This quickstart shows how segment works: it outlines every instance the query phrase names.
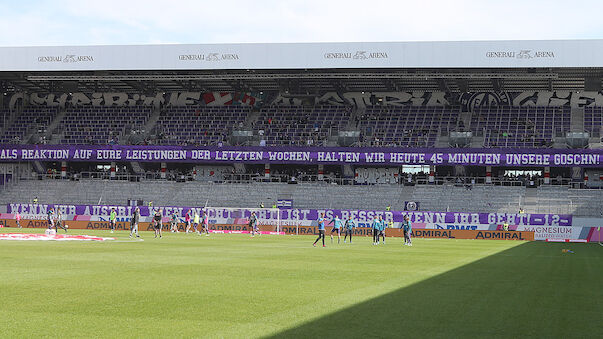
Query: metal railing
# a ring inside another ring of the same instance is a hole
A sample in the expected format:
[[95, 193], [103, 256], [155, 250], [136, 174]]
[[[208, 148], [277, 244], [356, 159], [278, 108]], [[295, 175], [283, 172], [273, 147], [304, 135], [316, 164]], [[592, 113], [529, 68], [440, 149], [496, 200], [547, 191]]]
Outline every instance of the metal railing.
[[[164, 179], [160, 171], [151, 171], [139, 174], [127, 172], [116, 172], [112, 178], [110, 171], [95, 171], [67, 172], [64, 178], [58, 170], [49, 173], [37, 174], [29, 172], [27, 176], [24, 172], [15, 173], [12, 180], [82, 180], [110, 180], [133, 181], [158, 180], [184, 182], [190, 181], [228, 184], [235, 183], [288, 183], [292, 184], [319, 183], [343, 185], [446, 185], [469, 188], [474, 185], [499, 186], [530, 186], [530, 180], [524, 178], [502, 177], [491, 177], [489, 183], [487, 177], [467, 177], [445, 176], [435, 176], [431, 183], [428, 174], [414, 174], [409, 182], [408, 177], [402, 174], [397, 179], [393, 179], [387, 182], [369, 182], [359, 183], [352, 177], [342, 177], [337, 175], [327, 174], [322, 175], [301, 173], [296, 175], [284, 174], [271, 174], [268, 178], [262, 173], [218, 173], [212, 176], [202, 176], [189, 173], [184, 174], [175, 172], [167, 172]], [[559, 186], [570, 187], [573, 182], [571, 178], [551, 178], [549, 185], [544, 185], [544, 178], [537, 178], [532, 180], [535, 186]]]

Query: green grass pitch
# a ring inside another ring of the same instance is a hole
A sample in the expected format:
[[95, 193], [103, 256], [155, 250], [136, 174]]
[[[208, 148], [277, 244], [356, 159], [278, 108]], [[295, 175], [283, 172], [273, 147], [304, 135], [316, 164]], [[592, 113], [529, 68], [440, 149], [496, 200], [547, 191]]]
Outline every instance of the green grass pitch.
[[[25, 338], [46, 337], [111, 338], [214, 337], [218, 338], [287, 337], [296, 338], [439, 337], [444, 338], [531, 337], [554, 338], [603, 337], [603, 248], [597, 244], [568, 244], [533, 242], [414, 239], [414, 247], [401, 246], [402, 239], [388, 239], [386, 245], [373, 246], [369, 238], [356, 237], [353, 244], [331, 244], [327, 236], [327, 248], [312, 248], [313, 236], [260, 236], [214, 234], [209, 237], [195, 235], [164, 233], [164, 239], [154, 239], [150, 232], [143, 232], [144, 242], [130, 242], [126, 232], [116, 232], [119, 241], [82, 242], [0, 241], [0, 337]], [[111, 236], [108, 232], [73, 230], [69, 233]], [[574, 250], [574, 254], [561, 253], [564, 248]]]

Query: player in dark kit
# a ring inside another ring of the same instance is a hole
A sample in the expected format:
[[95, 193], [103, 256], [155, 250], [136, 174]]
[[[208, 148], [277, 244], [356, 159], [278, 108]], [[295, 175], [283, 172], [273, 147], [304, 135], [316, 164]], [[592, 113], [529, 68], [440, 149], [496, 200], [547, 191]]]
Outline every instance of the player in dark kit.
[[372, 223], [373, 235], [373, 244], [376, 245], [379, 243], [379, 231], [380, 233], [381, 224], [377, 216], [376, 215]]
[[319, 233], [318, 237], [314, 243], [313, 242], [313, 246], [316, 246], [316, 244], [322, 237], [322, 241], [323, 247], [327, 247], [325, 245], [325, 226], [324, 213], [321, 213], [319, 218], [317, 219], [318, 225], [318, 229]]
[[251, 230], [252, 237], [254, 237], [257, 232], [259, 235], [259, 231], [257, 223], [257, 217], [254, 211], [252, 213], [249, 219], [249, 225], [248, 225]]
[[352, 219], [346, 219], [344, 223], [345, 230], [344, 243], [346, 243], [346, 240], [349, 235], [349, 240], [351, 244], [352, 242], [352, 237], [354, 229], [356, 226]]
[[161, 209], [157, 209], [153, 217], [154, 227], [155, 237], [156, 239], [158, 234], [161, 239], [162, 237], [162, 211]]
[[132, 236], [134, 233], [138, 239], [140, 237], [138, 233], [138, 224], [140, 220], [140, 211], [138, 207], [136, 207], [133, 214], [131, 218], [130, 234], [130, 238], [132, 238]]
[[55, 226], [54, 221], [54, 210], [51, 208], [52, 209], [48, 210], [47, 215], [48, 229], [50, 229], [55, 228], [55, 231], [57, 231]]

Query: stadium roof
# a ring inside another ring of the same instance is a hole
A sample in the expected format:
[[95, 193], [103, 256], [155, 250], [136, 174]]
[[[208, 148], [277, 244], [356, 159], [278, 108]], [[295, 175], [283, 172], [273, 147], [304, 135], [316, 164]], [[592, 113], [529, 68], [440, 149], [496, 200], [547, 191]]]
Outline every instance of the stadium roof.
[[0, 76], [2, 91], [60, 92], [81, 91], [85, 92], [98, 91], [144, 92], [158, 91], [287, 91], [300, 94], [309, 94], [327, 91], [445, 91], [456, 92], [479, 91], [568, 90], [601, 90], [601, 78], [603, 71], [603, 40], [553, 40], [545, 41], [402, 42], [354, 43], [244, 44], [182, 45], [76, 46], [50, 47], [0, 47]]

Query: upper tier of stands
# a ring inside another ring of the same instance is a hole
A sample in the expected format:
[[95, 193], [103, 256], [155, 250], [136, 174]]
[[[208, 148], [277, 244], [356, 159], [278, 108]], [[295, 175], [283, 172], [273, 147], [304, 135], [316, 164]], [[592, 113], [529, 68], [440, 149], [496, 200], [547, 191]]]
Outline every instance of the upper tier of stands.
[[520, 107], [498, 106], [492, 107], [475, 108], [472, 117], [471, 128], [474, 133], [484, 133], [484, 147], [546, 147], [552, 143], [554, 136], [570, 130], [570, 123], [571, 111], [570, 107]]
[[348, 124], [351, 112], [351, 107], [347, 106], [332, 106], [324, 105], [311, 108], [302, 106], [289, 106], [264, 108], [260, 110], [260, 114], [258, 120], [254, 123], [254, 128], [261, 137], [266, 141], [266, 145], [270, 146], [275, 145], [314, 145], [319, 144], [328, 137], [331, 131], [336, 131], [344, 127]]
[[360, 117], [360, 122], [359, 126], [364, 136], [371, 137], [367, 142], [372, 146], [391, 146], [414, 147], [434, 147], [438, 134], [441, 130], [449, 130], [457, 125], [459, 117], [460, 107], [440, 107], [404, 106], [391, 107], [377, 106], [369, 106], [366, 110]]
[[[374, 146], [434, 147], [441, 132], [455, 130], [472, 130], [475, 136], [484, 136], [484, 147], [551, 147], [556, 136], [562, 136], [570, 130], [571, 107], [514, 107], [506, 106], [476, 107], [472, 113], [462, 113], [460, 107], [422, 106], [369, 106], [364, 109], [355, 109], [350, 106], [318, 105], [314, 106], [271, 106], [256, 110], [249, 106], [197, 106], [165, 107], [150, 123], [149, 127], [154, 125], [152, 132], [158, 137], [155, 143], [161, 145], [215, 145], [225, 141], [233, 129], [239, 127], [252, 128], [255, 134], [269, 145], [320, 145], [339, 129], [361, 130], [361, 144]], [[58, 115], [58, 131], [62, 133], [59, 142], [66, 144], [100, 144], [117, 143], [129, 133], [146, 125], [153, 115], [153, 108], [140, 106], [127, 107], [84, 107], [67, 109], [63, 117], [56, 108], [27, 107], [15, 117], [0, 137], [1, 143], [18, 143], [35, 130], [44, 131]], [[584, 107], [584, 129], [593, 136], [598, 136], [603, 125], [603, 107]]]
[[600, 137], [603, 127], [603, 107], [585, 107], [584, 116], [584, 127], [585, 131], [589, 132], [591, 136]]
[[232, 128], [241, 124], [245, 121], [251, 110], [250, 106], [187, 106], [183, 107], [170, 107], [160, 113], [159, 119], [155, 128], [155, 134], [159, 136], [155, 144], [161, 145], [215, 145], [225, 140]]
[[132, 107], [91, 107], [68, 109], [60, 125], [64, 133], [61, 143], [66, 144], [102, 144], [117, 143], [119, 139], [128, 133], [133, 129], [142, 127], [147, 121], [152, 111], [151, 107], [136, 106]]
[[[56, 116], [58, 111], [57, 108], [37, 107], [28, 107], [23, 109], [22, 113], [16, 117], [0, 136], [0, 143], [18, 143], [22, 142], [29, 132], [35, 130], [33, 129], [42, 131], [46, 129], [46, 128]], [[0, 114], [4, 116], [10, 116], [10, 112], [6, 111], [0, 111]]]

